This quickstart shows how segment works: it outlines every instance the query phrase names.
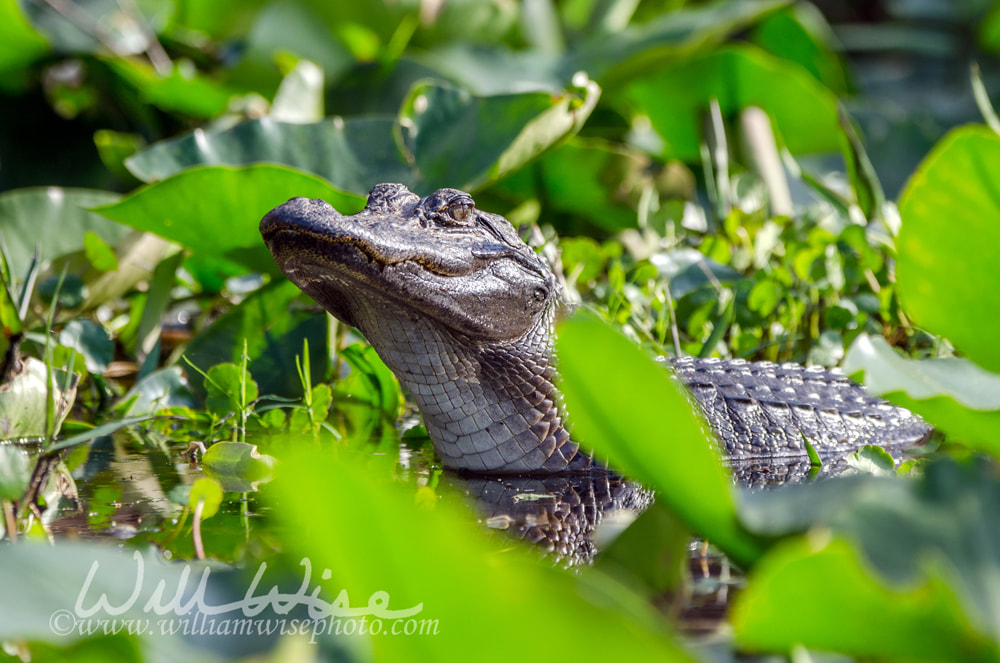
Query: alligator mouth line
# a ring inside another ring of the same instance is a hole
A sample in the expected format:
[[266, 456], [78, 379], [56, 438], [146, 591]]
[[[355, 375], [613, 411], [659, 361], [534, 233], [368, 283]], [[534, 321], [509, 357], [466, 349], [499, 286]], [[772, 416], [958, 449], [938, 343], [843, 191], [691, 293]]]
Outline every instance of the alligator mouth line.
[[289, 235], [293, 240], [301, 243], [305, 240], [314, 240], [326, 247], [341, 246], [348, 246], [353, 248], [381, 271], [391, 268], [396, 268], [407, 263], [416, 265], [428, 272], [440, 277], [460, 277], [473, 273], [475, 269], [449, 271], [420, 255], [409, 255], [397, 257], [388, 256], [380, 252], [374, 247], [360, 239], [349, 235], [334, 236], [293, 228], [277, 228], [269, 231], [264, 239], [269, 242], [283, 235]]

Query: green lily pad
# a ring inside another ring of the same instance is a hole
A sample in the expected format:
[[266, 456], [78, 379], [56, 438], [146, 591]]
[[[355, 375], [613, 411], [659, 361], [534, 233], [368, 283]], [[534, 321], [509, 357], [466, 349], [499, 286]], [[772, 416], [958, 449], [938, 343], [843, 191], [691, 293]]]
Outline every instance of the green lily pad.
[[214, 478], [204, 477], [197, 480], [191, 487], [188, 498], [190, 508], [195, 509], [199, 503], [202, 503], [202, 508], [200, 516], [203, 521], [214, 516], [218, 511], [223, 498], [223, 488]]
[[3, 221], [2, 236], [7, 249], [11, 272], [17, 278], [21, 278], [28, 268], [36, 244], [40, 249], [40, 257], [43, 262], [64, 254], [84, 249], [86, 233], [93, 232], [107, 244], [115, 245], [130, 232], [129, 228], [92, 212], [88, 208], [113, 203], [121, 197], [117, 194], [98, 190], [40, 187], [15, 190], [0, 194], [0, 217]]
[[1000, 171], [1000, 136], [985, 127], [968, 126], [953, 130], [934, 148], [917, 169], [900, 198], [899, 207], [902, 223], [897, 242], [897, 280], [902, 305], [918, 324], [946, 337], [973, 361], [990, 370], [1000, 373], [1000, 345], [996, 341], [996, 311], [1000, 310], [1000, 199], [1000, 189], [995, 174]]
[[[595, 85], [586, 81], [580, 89], [562, 93], [536, 92], [479, 97], [441, 84], [421, 83], [414, 87], [397, 119], [378, 117], [331, 118], [315, 123], [302, 124], [278, 122], [268, 117], [245, 122], [228, 129], [204, 130], [158, 143], [126, 160], [126, 164], [137, 177], [147, 182], [162, 179], [194, 166], [210, 164], [246, 165], [263, 161], [285, 164], [323, 177], [339, 190], [365, 196], [373, 185], [383, 182], [401, 182], [419, 192], [445, 186], [473, 190], [506, 175], [565, 137], [576, 132], [592, 110], [599, 93]], [[348, 204], [343, 211], [355, 211]]]
[[270, 480], [277, 460], [271, 456], [259, 453], [256, 445], [241, 442], [221, 441], [214, 444], [208, 448], [202, 460], [203, 469], [219, 482], [224, 490], [232, 492], [249, 492], [256, 489], [258, 483]]

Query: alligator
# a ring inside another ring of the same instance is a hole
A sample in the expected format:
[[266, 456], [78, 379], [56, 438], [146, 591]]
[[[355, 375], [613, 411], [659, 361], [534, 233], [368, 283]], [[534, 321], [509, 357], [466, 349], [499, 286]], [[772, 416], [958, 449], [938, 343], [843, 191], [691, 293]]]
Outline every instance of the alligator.
[[[469, 193], [445, 188], [421, 198], [400, 184], [379, 184], [371, 190], [364, 210], [347, 217], [322, 200], [294, 198], [265, 214], [259, 230], [282, 273], [338, 319], [360, 330], [415, 401], [443, 466], [468, 472], [520, 474], [582, 472], [601, 466], [570, 437], [556, 384], [556, 369], [552, 360], [554, 320], [566, 300], [550, 265], [525, 244], [505, 217], [479, 210]], [[931, 430], [918, 416], [871, 395], [844, 376], [818, 367], [687, 357], [667, 360], [703, 412], [724, 453], [732, 460], [745, 461], [806, 456], [806, 439], [820, 455], [842, 455], [869, 443], [896, 448], [917, 443]]]

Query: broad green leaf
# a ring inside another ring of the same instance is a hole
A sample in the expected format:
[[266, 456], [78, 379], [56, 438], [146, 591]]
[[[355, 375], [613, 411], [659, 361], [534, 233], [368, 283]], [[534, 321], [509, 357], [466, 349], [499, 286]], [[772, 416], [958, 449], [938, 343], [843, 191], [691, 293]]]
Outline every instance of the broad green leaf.
[[102, 326], [85, 318], [69, 321], [59, 334], [58, 341], [61, 345], [75, 349], [84, 359], [88, 371], [93, 374], [101, 375], [114, 357], [114, 343]]
[[965, 358], [944, 358], [921, 360], [904, 359], [880, 337], [861, 335], [853, 343], [844, 361], [844, 370], [850, 374], [864, 369], [864, 385], [872, 393], [883, 396], [916, 413], [957, 441], [994, 454], [1000, 454], [1000, 439], [996, 433], [1000, 428], [1000, 375], [985, 370]]
[[800, 64], [818, 81], [839, 95], [851, 93], [849, 74], [841, 57], [835, 35], [823, 15], [814, 5], [807, 3], [797, 3], [789, 7], [768, 16], [750, 31], [752, 40], [767, 51], [777, 56]]
[[[421, 83], [413, 89], [396, 120], [377, 116], [333, 118], [310, 124], [282, 123], [269, 118], [248, 121], [228, 129], [200, 131], [156, 144], [125, 161], [128, 168], [143, 181], [159, 180], [193, 166], [209, 164], [245, 165], [265, 161], [285, 164], [323, 177], [342, 191], [364, 196], [378, 182], [399, 182], [423, 193], [444, 186], [474, 190], [511, 172], [564, 138], [576, 132], [592, 110], [599, 94], [595, 84], [586, 81], [579, 92], [531, 92], [481, 97], [439, 84]], [[354, 205], [345, 205], [344, 213], [356, 210]]]
[[921, 163], [900, 198], [899, 209], [903, 223], [897, 239], [897, 276], [899, 293], [903, 307], [916, 323], [946, 337], [969, 358], [989, 370], [1000, 372], [1000, 345], [996, 341], [996, 313], [1000, 308], [1000, 195], [995, 173], [1000, 172], [1000, 137], [987, 127], [969, 126], [951, 131]]
[[89, 230], [84, 236], [84, 248], [87, 259], [95, 269], [101, 272], [108, 272], [118, 269], [118, 261], [112, 248], [97, 235]]
[[[342, 192], [365, 196], [373, 185], [382, 182], [413, 183], [412, 171], [404, 162], [392, 136], [394, 121], [390, 118], [330, 118], [311, 124], [287, 123], [264, 117], [241, 123], [232, 128], [201, 130], [156, 143], [126, 160], [126, 165], [135, 176], [146, 182], [161, 180], [195, 166], [216, 165], [244, 166], [262, 162], [278, 163], [321, 176]], [[356, 211], [357, 206], [351, 204], [341, 211], [345, 213]]]
[[609, 460], [611, 466], [658, 490], [658, 497], [694, 532], [708, 539], [741, 564], [753, 563], [764, 551], [762, 542], [739, 526], [729, 482], [705, 423], [696, 416], [691, 402], [671, 375], [618, 333], [591, 316], [577, 314], [559, 325], [556, 345], [561, 385], [575, 438]]
[[[613, 658], [683, 661], [691, 659], [674, 643], [662, 618], [628, 589], [595, 572], [567, 575], [519, 549], [498, 551], [495, 543], [478, 528], [467, 511], [442, 500], [430, 508], [417, 505], [411, 488], [371, 477], [366, 468], [344, 453], [335, 459], [326, 449], [284, 458], [273, 488], [281, 507], [276, 513], [285, 520], [288, 539], [297, 556], [307, 556], [315, 569], [330, 569], [322, 581], [313, 576], [328, 601], [340, 595], [352, 606], [365, 606], [378, 591], [390, 610], [406, 611], [414, 620], [427, 620], [435, 635], [416, 635], [407, 638], [371, 637], [376, 660], [460, 660], [474, 650], [480, 660], [509, 661], [509, 653], [504, 647], [482, 648], [480, 643], [496, 641], [497, 634], [517, 632], [518, 646], [541, 652], [551, 645], [551, 633], [587, 633], [587, 638], [567, 638], [560, 642], [560, 655], [568, 660], [597, 660]], [[546, 629], [523, 628], [528, 615], [544, 616]], [[316, 505], [339, 505], [324, 512], [322, 526], [317, 527]]]
[[28, 487], [32, 471], [32, 460], [27, 453], [16, 445], [8, 444], [0, 444], [0, 500], [20, 500], [24, 495]]
[[173, 63], [169, 74], [161, 75], [151, 66], [141, 60], [124, 58], [112, 58], [104, 60], [108, 67], [124, 80], [137, 89], [141, 100], [167, 111], [174, 111], [201, 118], [213, 118], [225, 111], [234, 92], [201, 75], [190, 61], [180, 60]]
[[[321, 382], [329, 364], [327, 345], [328, 328], [325, 316], [308, 313], [297, 302], [305, 298], [292, 282], [281, 280], [250, 295], [241, 303], [207, 327], [191, 341], [184, 354], [194, 364], [204, 370], [221, 363], [239, 362], [246, 338], [249, 356], [253, 358], [248, 367], [263, 394], [302, 397], [302, 386], [294, 369], [296, 356], [302, 353], [303, 339], [309, 338], [311, 371], [313, 384]], [[203, 391], [202, 378], [197, 372], [188, 370], [188, 378], [196, 390]]]
[[124, 415], [129, 416], [145, 415], [168, 407], [195, 407], [196, 401], [190, 387], [179, 366], [172, 366], [155, 371], [139, 380], [121, 399], [121, 403], [125, 405]]
[[221, 485], [214, 478], [206, 477], [202, 477], [196, 481], [191, 487], [188, 499], [190, 508], [194, 510], [197, 506], [199, 502], [203, 503], [201, 514], [201, 520], [212, 518], [218, 511], [223, 498], [223, 490]]
[[649, 21], [632, 25], [614, 34], [597, 33], [583, 40], [567, 55], [562, 64], [563, 71], [567, 76], [577, 71], [585, 71], [602, 85], [617, 84], [662, 68], [700, 49], [704, 50], [721, 42], [732, 33], [748, 27], [771, 12], [791, 4], [786, 0], [730, 0], [683, 8], [665, 13]]
[[516, 170], [562, 139], [576, 133], [591, 113], [600, 95], [600, 90], [594, 83], [583, 77], [574, 83], [577, 89], [558, 95], [542, 92], [476, 97], [462, 90], [429, 83], [415, 85], [399, 114], [403, 143], [417, 168], [422, 186], [430, 190], [447, 187], [475, 190]]
[[31, 26], [22, 13], [17, 0], [0, 0], [0, 72], [16, 69], [30, 64], [49, 50], [47, 41], [37, 32]]
[[84, 249], [84, 237], [88, 231], [92, 231], [108, 244], [114, 245], [129, 232], [128, 228], [87, 210], [92, 207], [111, 203], [119, 199], [119, 194], [104, 191], [51, 187], [13, 190], [0, 195], [0, 233], [7, 248], [11, 271], [15, 278], [21, 278], [29, 266], [36, 245], [40, 247], [40, 257], [43, 262], [64, 254]]
[[37, 438], [45, 437], [49, 432], [57, 433], [74, 402], [78, 380], [74, 373], [69, 382], [69, 389], [63, 392], [62, 388], [67, 382], [65, 373], [57, 368], [51, 371], [51, 390], [55, 407], [55, 421], [47, 421], [48, 398], [46, 365], [40, 360], [27, 356], [21, 358], [21, 367], [10, 380], [0, 385], [0, 439]]
[[246, 410], [249, 403], [258, 397], [258, 386], [249, 375], [243, 375], [239, 367], [232, 363], [223, 363], [212, 367], [207, 373], [207, 379], [205, 383], [206, 395], [206, 407], [213, 413], [220, 417], [225, 417], [234, 412], [238, 413]]
[[361, 400], [370, 404], [380, 411], [394, 417], [401, 407], [402, 397], [398, 381], [393, 373], [384, 363], [372, 347], [366, 344], [356, 343], [342, 349], [339, 354], [351, 366], [352, 374], [335, 384], [334, 395]]
[[768, 114], [787, 148], [794, 153], [812, 153], [838, 149], [840, 133], [835, 96], [796, 64], [778, 59], [754, 47], [745, 44], [724, 47], [713, 53], [650, 76], [638, 79], [629, 86], [629, 95], [648, 115], [654, 127], [666, 143], [665, 156], [696, 163], [700, 158], [701, 115], [712, 99], [717, 99], [724, 115], [732, 115], [749, 106], [758, 106]]
[[793, 540], [778, 546], [762, 560], [750, 575], [747, 586], [737, 597], [731, 616], [737, 642], [748, 651], [786, 652], [798, 646], [838, 652], [867, 659], [922, 661], [997, 661], [999, 654], [996, 643], [983, 636], [968, 619], [954, 593], [936, 574], [919, 583], [895, 587], [884, 585], [857, 552], [843, 540], [818, 532], [810, 537]]
[[262, 481], [270, 480], [276, 460], [273, 456], [259, 454], [256, 445], [239, 442], [221, 441], [209, 446], [202, 459], [202, 464], [205, 471], [218, 481], [223, 490], [234, 492], [248, 492], [256, 489], [256, 484]]
[[151, 232], [196, 251], [219, 256], [257, 271], [279, 273], [260, 237], [258, 227], [261, 218], [271, 209], [293, 197], [322, 198], [336, 207], [348, 210], [360, 207], [363, 201], [334, 189], [319, 178], [281, 166], [259, 165], [243, 168], [207, 167], [188, 170], [161, 182], [143, 187], [115, 204], [96, 208], [100, 214], [140, 230]]

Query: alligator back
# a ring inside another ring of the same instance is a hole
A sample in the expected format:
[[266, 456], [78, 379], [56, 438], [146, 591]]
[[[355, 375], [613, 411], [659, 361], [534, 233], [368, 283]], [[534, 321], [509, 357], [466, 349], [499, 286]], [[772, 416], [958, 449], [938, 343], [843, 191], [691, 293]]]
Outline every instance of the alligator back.
[[806, 455], [805, 438], [823, 456], [842, 454], [868, 444], [891, 447], [917, 444], [929, 434], [930, 428], [923, 420], [906, 410], [869, 394], [859, 385], [840, 374], [818, 367], [737, 360], [701, 359], [687, 357], [668, 359], [678, 377], [687, 387], [703, 410], [725, 453], [733, 459], [799, 456]]

